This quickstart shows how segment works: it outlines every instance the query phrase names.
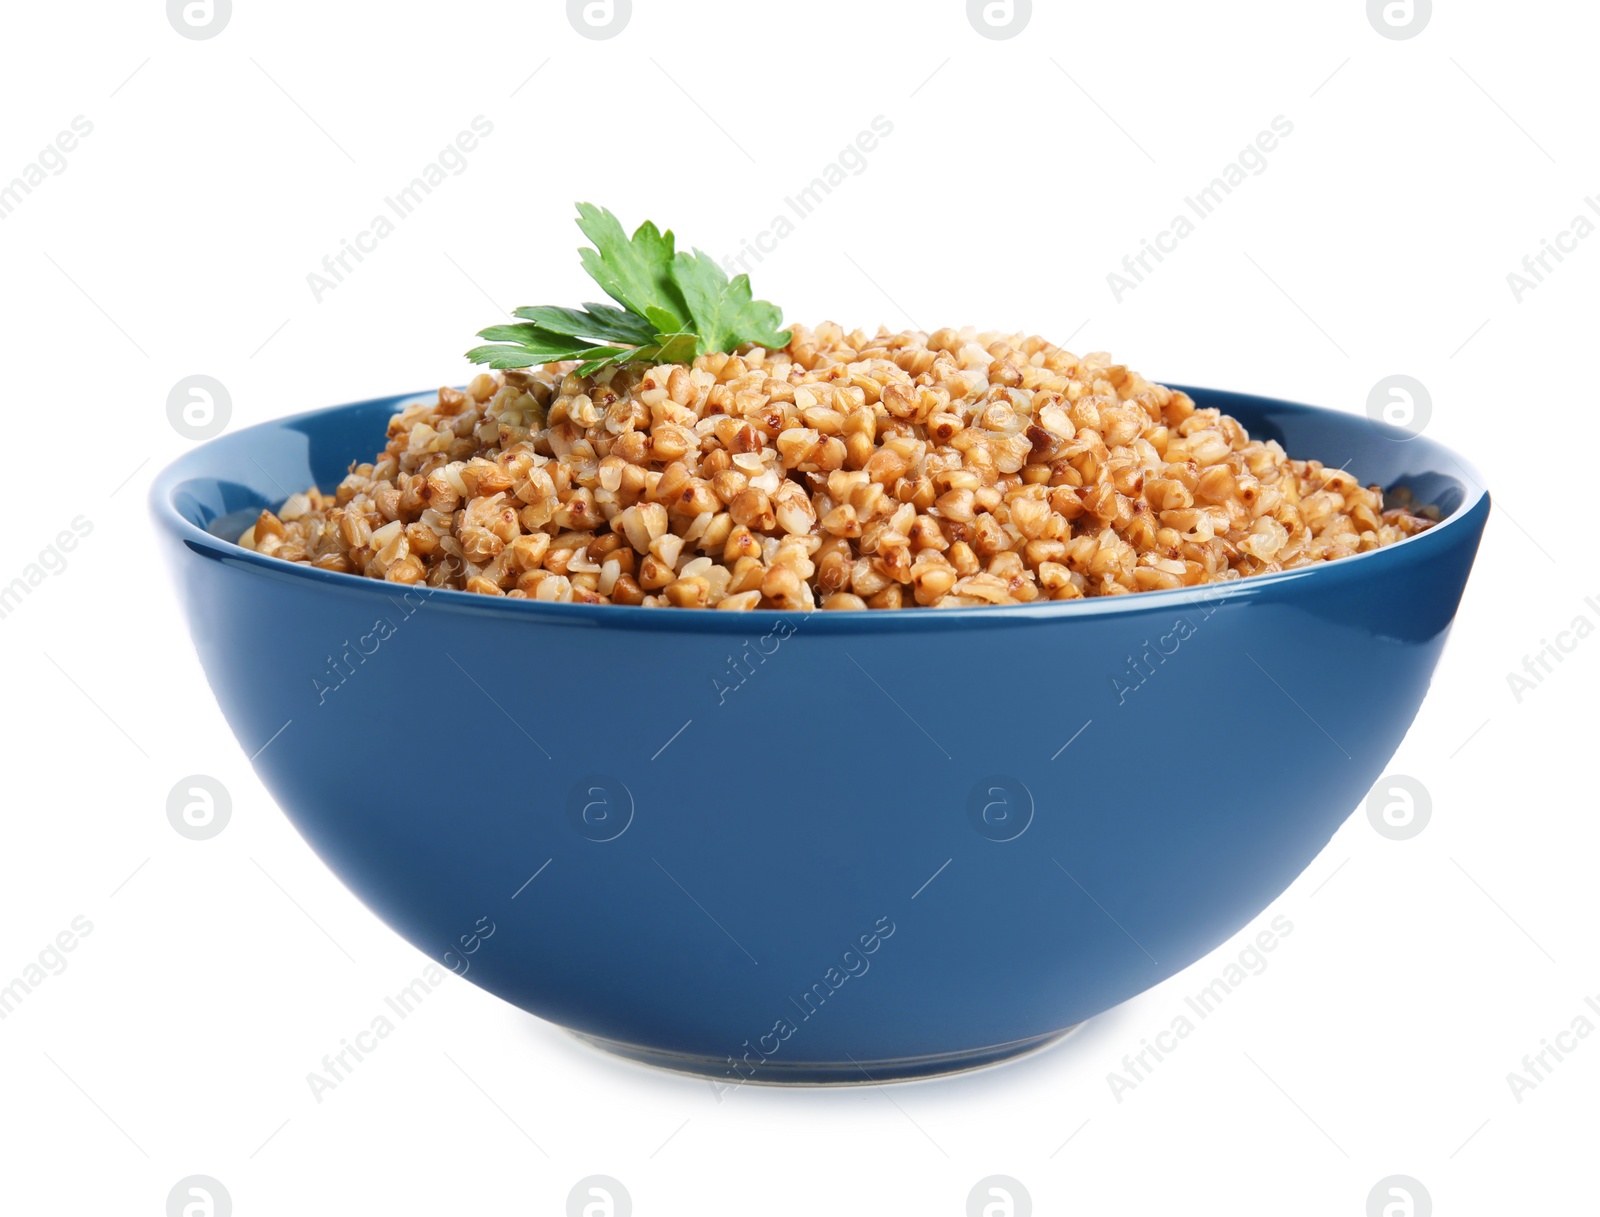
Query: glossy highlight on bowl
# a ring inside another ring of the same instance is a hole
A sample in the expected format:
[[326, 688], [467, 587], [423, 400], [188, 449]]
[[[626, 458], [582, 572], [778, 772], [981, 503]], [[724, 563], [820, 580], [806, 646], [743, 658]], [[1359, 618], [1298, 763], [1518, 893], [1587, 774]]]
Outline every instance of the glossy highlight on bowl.
[[397, 585], [285, 563], [241, 549], [230, 540], [289, 487], [335, 487], [351, 459], [376, 451], [402, 395], [318, 411], [224, 435], [189, 452], [158, 476], [150, 499], [197, 650], [219, 704], [258, 774], [307, 842], [358, 897], [427, 956], [504, 999], [630, 1058], [707, 1075], [723, 1090], [746, 1081], [879, 1081], [973, 1067], [1029, 1051], [1189, 965], [1257, 916], [1308, 865], [1383, 770], [1420, 706], [1472, 567], [1490, 501], [1472, 467], [1438, 443], [1352, 415], [1241, 394], [1186, 388], [1200, 407], [1218, 406], [1259, 436], [1440, 508], [1441, 524], [1389, 547], [1300, 569], [1182, 590], [1004, 607], [892, 612], [734, 613], [543, 603]]

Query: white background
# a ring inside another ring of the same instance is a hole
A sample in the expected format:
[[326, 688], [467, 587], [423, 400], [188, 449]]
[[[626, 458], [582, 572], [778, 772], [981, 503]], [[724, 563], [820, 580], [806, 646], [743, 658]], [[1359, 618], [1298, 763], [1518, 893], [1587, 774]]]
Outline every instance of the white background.
[[[1580, 614], [1600, 623], [1592, 522], [1593, 346], [1600, 239], [1587, 239], [1519, 303], [1505, 278], [1600, 193], [1593, 133], [1593, 5], [1446, 3], [1412, 40], [1380, 38], [1360, 3], [1041, 3], [1015, 38], [978, 37], [959, 1], [777, 5], [641, 0], [614, 40], [580, 38], [559, 3], [238, 3], [217, 38], [182, 39], [156, 1], [5, 7], [0, 184], [82, 114], [94, 130], [0, 225], [8, 480], [0, 584], [22, 573], [76, 515], [93, 524], [68, 561], [4, 619], [6, 810], [0, 865], [0, 985], [82, 914], [94, 930], [0, 1025], [0, 1155], [6, 1212], [160, 1214], [177, 1179], [198, 1172], [223, 1181], [239, 1214], [562, 1213], [574, 1181], [601, 1172], [625, 1183], [637, 1214], [963, 1213], [975, 1181], [998, 1172], [1022, 1181], [1037, 1213], [1362, 1214], [1377, 1180], [1401, 1172], [1423, 1182], [1438, 1215], [1591, 1211], [1600, 1035], [1516, 1101], [1506, 1075], [1600, 997], [1594, 936], [1593, 685], [1600, 642], [1588, 640], [1519, 702], [1506, 676]], [[1357, 412], [1380, 377], [1404, 372], [1431, 390], [1429, 433], [1475, 459], [1496, 496], [1483, 550], [1431, 694], [1392, 766], [1431, 793], [1432, 821], [1411, 841], [1384, 839], [1360, 810], [1247, 935], [1281, 913], [1294, 933], [1148, 1080], [1116, 1100], [1106, 1078], [1236, 955], [1246, 936], [1027, 1063], [939, 1083], [832, 1091], [745, 1090], [718, 1104], [704, 1083], [622, 1065], [453, 977], [343, 1084], [315, 1102], [305, 1077], [426, 966], [325, 871], [265, 795], [211, 700], [152, 546], [142, 498], [155, 470], [190, 446], [166, 421], [167, 391], [198, 372], [229, 387], [233, 427], [334, 402], [463, 381], [471, 335], [516, 304], [587, 300], [571, 203], [589, 198], [721, 255], [757, 233], [878, 114], [894, 132], [752, 275], [792, 320], [1024, 328], [1083, 350], [1108, 349], [1156, 379], [1276, 394]], [[318, 303], [305, 278], [479, 114], [494, 132], [400, 229]], [[1267, 162], [1120, 304], [1105, 278], [1280, 114], [1295, 126]], [[191, 773], [212, 774], [233, 794], [232, 822], [212, 841], [184, 840], [166, 822], [167, 791]]]

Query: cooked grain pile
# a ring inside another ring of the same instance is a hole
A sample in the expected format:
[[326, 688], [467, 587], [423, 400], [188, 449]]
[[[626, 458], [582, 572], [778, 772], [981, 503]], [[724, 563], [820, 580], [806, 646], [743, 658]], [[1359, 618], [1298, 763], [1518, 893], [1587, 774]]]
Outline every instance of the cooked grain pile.
[[1315, 461], [1290, 460], [1276, 442], [1252, 440], [1236, 420], [1142, 377], [1101, 353], [1078, 357], [1039, 338], [955, 331], [864, 334], [827, 323], [812, 331], [796, 326], [788, 349], [702, 356], [691, 366], [631, 366], [584, 379], [560, 367], [477, 376], [464, 393], [450, 388], [394, 417], [377, 463], [355, 465], [332, 497], [313, 489], [260, 516], [240, 544], [283, 559], [392, 581], [549, 601], [737, 609], [851, 609], [1008, 604], [1175, 588], [1303, 566], [1376, 548], [1425, 529], [1434, 521], [1407, 508], [1384, 509], [1380, 491]]

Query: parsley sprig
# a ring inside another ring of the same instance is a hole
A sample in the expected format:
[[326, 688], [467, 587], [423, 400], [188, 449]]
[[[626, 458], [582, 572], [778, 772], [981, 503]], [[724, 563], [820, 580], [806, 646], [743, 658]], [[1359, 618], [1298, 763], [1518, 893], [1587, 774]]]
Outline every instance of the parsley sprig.
[[520, 323], [490, 326], [477, 335], [491, 343], [468, 351], [467, 359], [497, 369], [523, 368], [557, 361], [580, 360], [579, 374], [587, 376], [603, 368], [633, 362], [686, 363], [705, 353], [733, 351], [746, 342], [771, 349], [787, 346], [791, 333], [778, 330], [782, 312], [769, 302], [753, 299], [748, 274], [730, 278], [707, 253], [677, 251], [673, 234], [645, 221], [630, 239], [612, 212], [580, 202], [578, 225], [595, 247], [579, 249], [583, 267], [617, 305], [586, 303], [581, 310], [543, 305], [513, 310]]

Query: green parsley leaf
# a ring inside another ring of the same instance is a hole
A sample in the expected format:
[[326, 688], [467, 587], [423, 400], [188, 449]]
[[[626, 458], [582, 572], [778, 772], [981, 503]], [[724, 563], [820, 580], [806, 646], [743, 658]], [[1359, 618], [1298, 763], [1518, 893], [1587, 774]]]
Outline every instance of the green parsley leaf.
[[654, 347], [619, 348], [618, 347], [592, 347], [581, 354], [584, 361], [577, 370], [579, 375], [588, 376], [606, 366], [613, 364], [620, 364], [653, 358]]
[[596, 345], [593, 341], [561, 334], [527, 323], [522, 324], [491, 326], [480, 332], [478, 336], [500, 345], [482, 346], [469, 351], [467, 358], [476, 363], [486, 363], [497, 369], [526, 367], [582, 357]]
[[674, 260], [674, 277], [684, 297], [700, 339], [699, 352], [730, 351], [747, 342], [769, 348], [780, 348], [788, 344], [791, 334], [777, 331], [782, 312], [768, 302], [753, 300], [748, 274], [740, 274], [731, 281], [711, 257], [696, 249], [692, 254], [678, 252]]
[[492, 344], [473, 348], [466, 358], [497, 369], [519, 368], [577, 359], [579, 375], [591, 375], [605, 367], [635, 362], [690, 363], [697, 355], [734, 350], [748, 342], [775, 350], [788, 344], [790, 333], [778, 330], [782, 313], [770, 303], [753, 299], [747, 274], [730, 279], [703, 251], [677, 252], [673, 234], [646, 221], [629, 238], [612, 212], [580, 202], [578, 226], [596, 247], [579, 250], [584, 269], [618, 305], [587, 303], [580, 309], [546, 306], [516, 308], [521, 323], [491, 326], [479, 333]]
[[581, 335], [629, 345], [649, 344], [657, 332], [652, 324], [625, 311], [610, 306], [585, 304], [585, 311], [545, 306], [516, 308], [514, 315], [534, 323], [546, 330], [562, 334]]
[[699, 351], [699, 340], [697, 335], [691, 331], [669, 335], [657, 335], [659, 345], [652, 357], [660, 363], [690, 363]]
[[677, 286], [673, 281], [674, 239], [672, 232], [662, 234], [650, 220], [641, 224], [630, 241], [613, 213], [580, 202], [578, 226], [597, 248], [579, 250], [584, 269], [615, 300], [634, 314], [649, 319], [661, 332], [675, 332], [683, 328], [689, 316]]
[[474, 363], [485, 364], [496, 370], [523, 368], [585, 357], [597, 348], [586, 347], [556, 352], [509, 344], [497, 344], [475, 347], [467, 353], [467, 358]]

